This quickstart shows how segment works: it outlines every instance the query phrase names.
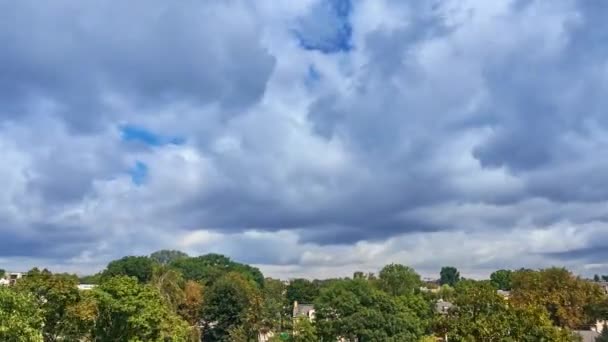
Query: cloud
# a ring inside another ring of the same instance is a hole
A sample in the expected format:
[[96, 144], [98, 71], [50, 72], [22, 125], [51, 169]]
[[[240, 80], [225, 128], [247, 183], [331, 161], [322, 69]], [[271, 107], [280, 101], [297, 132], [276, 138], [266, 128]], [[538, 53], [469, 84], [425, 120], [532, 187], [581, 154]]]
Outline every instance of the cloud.
[[0, 110], [0, 240], [12, 242], [0, 250], [0, 262], [16, 269], [39, 265], [90, 273], [123, 254], [146, 254], [159, 248], [182, 248], [192, 253], [220, 252], [257, 265], [275, 276], [316, 275], [346, 275], [357, 269], [372, 271], [389, 262], [403, 262], [431, 275], [446, 263], [457, 265], [467, 274], [481, 276], [496, 267], [540, 267], [562, 263], [583, 274], [608, 269], [601, 261], [608, 196], [605, 187], [608, 165], [600, 156], [608, 146], [605, 96], [607, 51], [601, 41], [608, 28], [600, 17], [604, 5], [561, 1], [457, 1], [425, 2], [385, 0], [273, 2], [186, 1], [177, 5], [154, 1], [133, 1], [122, 5], [65, 0], [52, 3], [25, 2], [0, 4], [0, 99], [4, 105]]

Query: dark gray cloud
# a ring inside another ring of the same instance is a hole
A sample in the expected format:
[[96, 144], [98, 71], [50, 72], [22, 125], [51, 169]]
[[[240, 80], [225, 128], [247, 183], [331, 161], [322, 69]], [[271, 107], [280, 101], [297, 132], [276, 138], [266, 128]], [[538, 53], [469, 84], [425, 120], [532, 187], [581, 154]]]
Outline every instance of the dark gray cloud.
[[53, 111], [62, 117], [77, 132], [98, 129], [105, 119], [133, 113], [117, 113], [108, 97], [112, 95], [124, 97], [134, 105], [152, 108], [176, 101], [189, 101], [200, 104], [216, 103], [226, 108], [228, 114], [256, 102], [264, 91], [267, 79], [274, 66], [274, 60], [259, 44], [259, 25], [251, 14], [239, 1], [227, 2], [214, 1], [206, 2], [192, 1], [170, 4], [160, 1], [135, 1], [119, 4], [100, 1], [86, 2], [65, 0], [52, 3], [29, 1], [14, 3], [4, 1], [0, 3], [0, 42], [3, 51], [0, 57], [0, 94], [4, 107], [0, 115], [16, 118], [30, 112], [32, 100], [49, 100], [55, 105]]
[[[504, 234], [509, 240], [493, 241], [495, 248], [513, 248], [517, 234], [529, 234], [530, 261], [539, 264], [552, 258], [597, 262], [606, 237], [560, 242], [547, 234], [606, 222], [608, 164], [600, 157], [608, 145], [606, 90], [608, 51], [602, 41], [608, 31], [601, 14], [607, 5], [564, 1], [461, 2], [341, 1], [273, 9], [242, 1], [189, 1], [169, 4], [157, 1], [132, 1], [121, 4], [65, 0], [53, 3], [26, 1], [15, 3], [0, 0], [0, 148], [5, 152], [0, 169], [0, 185], [8, 189], [0, 197], [0, 240], [12, 240], [15, 244], [0, 250], [0, 257], [32, 257], [65, 260], [97, 253], [102, 258], [160, 247], [163, 243], [210, 248], [234, 254], [241, 260], [279, 265], [337, 263], [336, 254], [353, 247], [360, 254], [338, 263], [358, 263], [377, 249], [392, 256], [403, 248], [417, 249], [406, 238], [413, 235], [424, 246], [432, 245], [433, 239], [471, 232], [478, 240], [469, 245], [481, 250], [461, 259], [472, 267], [511, 264], [509, 253], [485, 251], [483, 242]], [[138, 163], [146, 166], [146, 181], [135, 186], [128, 172]], [[285, 240], [297, 251], [281, 257], [269, 247]], [[124, 127], [137, 127], [135, 141], [125, 138]], [[315, 87], [309, 86], [311, 66], [315, 69]], [[434, 260], [416, 260], [427, 268]], [[324, 20], [311, 20], [319, 11]], [[251, 229], [262, 235], [245, 236]], [[258, 254], [255, 244], [266, 250]]]

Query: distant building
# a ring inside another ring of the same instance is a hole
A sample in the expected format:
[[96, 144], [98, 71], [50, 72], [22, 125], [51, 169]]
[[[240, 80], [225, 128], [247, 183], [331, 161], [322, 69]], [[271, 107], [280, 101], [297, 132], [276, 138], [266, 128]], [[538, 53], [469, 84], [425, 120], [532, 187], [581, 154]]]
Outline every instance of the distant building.
[[21, 272], [6, 272], [4, 276], [0, 279], [0, 286], [14, 285], [19, 279], [23, 278], [26, 274]]
[[312, 304], [300, 304], [296, 301], [294, 301], [293, 308], [293, 319], [297, 318], [304, 317], [308, 318], [310, 321], [314, 320], [314, 312], [315, 314], [314, 305]]

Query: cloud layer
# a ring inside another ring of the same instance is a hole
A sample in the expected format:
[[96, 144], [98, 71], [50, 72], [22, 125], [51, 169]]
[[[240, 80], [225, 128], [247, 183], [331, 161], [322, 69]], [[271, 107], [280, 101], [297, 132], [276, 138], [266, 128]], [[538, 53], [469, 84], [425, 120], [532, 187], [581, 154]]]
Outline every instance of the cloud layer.
[[221, 1], [132, 1], [119, 5], [105, 1], [63, 0], [51, 3], [28, 1], [0, 2], [0, 152], [0, 267], [11, 269], [40, 265], [91, 274], [113, 258], [127, 254], [146, 254], [159, 248], [179, 248], [194, 254], [218, 251], [260, 266], [264, 272], [278, 277], [347, 275], [356, 270], [373, 270], [390, 261], [408, 264], [431, 276], [444, 264], [456, 265], [469, 275], [481, 276], [498, 267], [565, 265], [582, 274], [607, 272], [608, 164], [601, 154], [608, 149], [607, 97], [608, 75], [607, 25], [602, 16], [608, 5], [578, 1], [442, 1], [430, 2], [383, 0]]

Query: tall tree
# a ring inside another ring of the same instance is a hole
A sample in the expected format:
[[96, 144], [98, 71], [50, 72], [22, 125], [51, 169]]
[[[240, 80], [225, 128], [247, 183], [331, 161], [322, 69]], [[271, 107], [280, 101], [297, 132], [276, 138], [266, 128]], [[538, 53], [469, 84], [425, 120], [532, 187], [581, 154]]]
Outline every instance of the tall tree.
[[157, 265], [154, 269], [150, 284], [158, 290], [165, 302], [174, 312], [184, 300], [184, 291], [183, 289], [185, 282], [180, 272], [163, 265]]
[[204, 286], [192, 280], [190, 280], [185, 283], [184, 290], [184, 299], [178, 308], [178, 312], [183, 319], [190, 325], [190, 329], [194, 338], [192, 340], [200, 341], [201, 333], [199, 327], [201, 323], [204, 297]]
[[11, 342], [43, 342], [42, 328], [44, 323], [42, 310], [38, 306], [36, 300], [31, 294], [24, 292], [19, 292], [9, 287], [0, 286], [0, 341]]
[[75, 275], [59, 274], [53, 274], [46, 269], [42, 271], [35, 268], [28, 272], [26, 277], [17, 282], [15, 288], [20, 291], [29, 293], [33, 295], [42, 310], [44, 319], [44, 326], [43, 333], [45, 341], [56, 341], [67, 338], [78, 339], [87, 332], [82, 331], [78, 331], [73, 327], [80, 326], [79, 322], [73, 321], [77, 318], [70, 315], [70, 307], [77, 305], [80, 300], [80, 294], [77, 288], [78, 283], [78, 279]]
[[159, 292], [153, 286], [140, 284], [135, 278], [124, 276], [117, 276], [109, 279], [93, 290], [97, 303], [98, 313], [93, 334], [94, 340], [101, 341], [187, 341], [189, 337], [189, 330], [188, 325], [169, 309], [163, 301]]
[[510, 270], [506, 270], [502, 269], [494, 272], [490, 275], [490, 279], [492, 284], [497, 288], [501, 290], [511, 290], [511, 283], [512, 271]]
[[111, 277], [124, 275], [137, 278], [140, 283], [146, 283], [151, 280], [155, 263], [150, 258], [143, 256], [127, 256], [117, 260], [115, 260], [109, 263], [106, 269], [103, 273], [103, 277]]
[[601, 288], [595, 284], [575, 276], [563, 268], [550, 268], [538, 271], [523, 270], [514, 272], [512, 276], [512, 289], [510, 301], [514, 306], [525, 306], [531, 303], [536, 303], [546, 309], [555, 325], [574, 329], [591, 323], [593, 319], [589, 314], [589, 308], [601, 302], [603, 295]]
[[446, 284], [451, 286], [454, 287], [459, 280], [460, 282], [460, 274], [458, 270], [454, 267], [450, 266], [446, 266], [441, 268], [440, 275], [440, 284], [442, 285]]
[[378, 283], [380, 288], [386, 292], [394, 296], [397, 296], [418, 291], [422, 283], [420, 277], [412, 268], [398, 264], [389, 264], [382, 269], [379, 274], [379, 279]]
[[156, 262], [161, 265], [167, 265], [176, 260], [183, 258], [189, 258], [188, 254], [177, 250], [159, 250], [150, 254], [150, 259]]
[[203, 307], [203, 321], [205, 325], [203, 332], [205, 341], [230, 341], [230, 335], [240, 334], [244, 333], [248, 338], [253, 339], [257, 334], [258, 322], [255, 314], [260, 312], [260, 294], [255, 282], [245, 277], [241, 273], [232, 272], [223, 276], [219, 279], [210, 287], [205, 296]]
[[267, 330], [278, 331], [282, 330], [284, 321], [285, 321], [286, 287], [284, 283], [278, 279], [266, 278], [264, 287], [262, 291], [263, 302], [262, 307], [262, 327]]

